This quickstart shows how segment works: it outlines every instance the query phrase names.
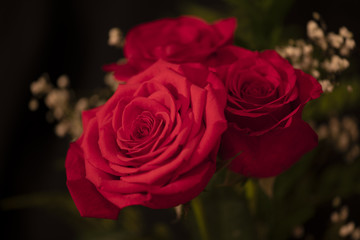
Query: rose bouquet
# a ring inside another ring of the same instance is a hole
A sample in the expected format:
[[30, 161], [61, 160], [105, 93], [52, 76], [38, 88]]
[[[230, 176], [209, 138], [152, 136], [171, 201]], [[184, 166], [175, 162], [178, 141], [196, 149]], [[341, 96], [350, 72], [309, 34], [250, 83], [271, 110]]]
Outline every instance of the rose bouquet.
[[189, 202], [201, 193], [215, 173], [219, 145], [221, 149], [217, 165], [230, 160], [230, 169], [247, 177], [273, 177], [287, 169], [303, 155], [317, 145], [317, 136], [310, 126], [301, 119], [302, 109], [307, 102], [320, 96], [322, 89], [316, 79], [300, 70], [296, 70], [275, 51], [254, 52], [232, 45], [232, 41], [236, 23], [232, 17], [209, 25], [200, 19], [189, 17], [181, 17], [176, 19], [165, 19], [141, 25], [131, 30], [125, 40], [124, 48], [126, 63], [107, 65], [105, 69], [114, 72], [114, 77], [127, 83], [119, 85], [109, 100], [101, 106], [83, 112], [82, 117], [84, 131], [80, 138], [71, 144], [66, 161], [67, 185], [81, 216], [116, 219], [120, 209], [130, 205], [141, 205], [152, 208], [171, 208]]
[[[86, 217], [117, 219], [125, 207], [139, 205], [154, 209], [174, 208], [179, 218], [193, 209], [203, 239], [207, 239], [202, 206], [198, 196], [203, 192], [222, 192], [222, 188], [230, 186], [237, 192], [245, 192], [244, 197], [249, 200], [249, 208], [255, 215], [254, 184], [259, 186], [271, 199], [275, 177], [284, 172], [318, 145], [318, 135], [310, 125], [302, 119], [303, 109], [309, 101], [318, 98], [333, 85], [334, 81], [319, 81], [314, 77], [321, 77], [313, 58], [304, 63], [307, 55], [312, 52], [304, 43], [301, 54], [293, 54], [297, 46], [261, 51], [252, 51], [234, 44], [236, 18], [227, 18], [210, 24], [199, 18], [185, 17], [167, 18], [142, 24], [130, 30], [122, 40], [117, 29], [112, 30], [110, 44], [123, 47], [124, 58], [115, 63], [104, 65], [103, 69], [108, 72], [106, 80], [111, 87], [101, 100], [79, 99], [71, 115], [60, 109], [72, 107], [57, 103], [68, 97], [65, 90], [67, 80], [60, 81], [58, 92], [51, 97], [51, 88], [42, 80], [32, 85], [33, 92], [47, 93], [46, 100], [56, 119], [61, 120], [56, 129], [58, 135], [72, 134], [74, 141], [70, 144], [65, 163], [68, 189], [81, 216]], [[334, 36], [324, 39], [319, 33], [312, 35], [315, 43], [325, 51], [324, 44], [337, 44]], [[308, 26], [308, 31], [321, 31], [314, 26]], [[323, 68], [331, 68], [331, 63], [324, 61]], [[346, 47], [347, 37], [343, 36], [346, 42], [337, 48]], [[349, 51], [355, 46], [349, 45]]]

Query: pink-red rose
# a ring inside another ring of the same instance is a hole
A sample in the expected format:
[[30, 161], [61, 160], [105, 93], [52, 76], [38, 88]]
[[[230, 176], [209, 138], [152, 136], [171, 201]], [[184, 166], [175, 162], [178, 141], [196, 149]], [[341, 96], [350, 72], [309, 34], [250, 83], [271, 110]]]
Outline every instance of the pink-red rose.
[[217, 49], [223, 46], [232, 44], [234, 32], [236, 25], [236, 18], [230, 18], [221, 20], [211, 25], [198, 18], [192, 17], [187, 17], [183, 16], [178, 18], [166, 18], [139, 25], [131, 30], [127, 35], [125, 40], [124, 53], [127, 60], [127, 64], [111, 64], [104, 67], [105, 71], [113, 71], [116, 79], [125, 81], [131, 76], [145, 69], [158, 60], [162, 59], [172, 63], [204, 62], [213, 56]]
[[304, 154], [314, 148], [317, 144], [317, 135], [306, 122], [301, 119], [303, 107], [308, 101], [319, 97], [322, 91], [319, 83], [311, 76], [299, 70], [295, 69], [284, 59], [272, 50], [261, 52], [254, 52], [233, 46], [224, 48], [217, 61], [221, 62], [221, 58], [236, 59], [230, 66], [223, 66], [218, 69], [219, 75], [221, 75], [228, 92], [227, 103], [225, 114], [228, 121], [228, 129], [223, 135], [220, 153], [223, 159], [230, 159], [240, 153], [231, 163], [230, 168], [234, 171], [247, 176], [260, 177], [268, 177], [277, 175], [287, 169]]
[[184, 65], [171, 64], [163, 61], [159, 61], [145, 71], [135, 76], [125, 85], [120, 85], [112, 97], [103, 106], [83, 112], [83, 134], [76, 142], [72, 143], [68, 152], [66, 162], [67, 185], [74, 201], [82, 216], [107, 218], [116, 219], [120, 208], [132, 205], [141, 205], [153, 208], [167, 208], [188, 202], [201, 192], [215, 172], [216, 156], [220, 141], [220, 137], [226, 128], [226, 121], [223, 113], [226, 102], [226, 92], [222, 83], [217, 76], [201, 66], [192, 64]]

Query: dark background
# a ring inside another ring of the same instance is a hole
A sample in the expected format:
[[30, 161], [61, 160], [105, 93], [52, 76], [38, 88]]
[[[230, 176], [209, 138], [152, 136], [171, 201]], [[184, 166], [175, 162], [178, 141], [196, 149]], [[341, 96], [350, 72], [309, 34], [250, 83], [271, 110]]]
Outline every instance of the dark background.
[[[64, 171], [56, 171], [57, 164], [62, 163], [67, 150], [69, 139], [58, 139], [53, 132], [53, 125], [47, 123], [45, 119], [46, 107], [41, 105], [39, 112], [28, 111], [28, 102], [32, 96], [29, 90], [30, 83], [46, 72], [53, 83], [62, 74], [67, 74], [71, 81], [71, 87], [76, 91], [89, 91], [102, 86], [104, 73], [101, 69], [102, 64], [116, 61], [121, 55], [121, 51], [107, 45], [108, 30], [113, 27], [119, 27], [126, 33], [129, 29], [137, 24], [163, 17], [180, 15], [180, 0], [172, 1], [161, 0], [143, 1], [72, 1], [68, 0], [58, 1], [39, 0], [35, 1], [7, 1], [0, 5], [0, 68], [1, 88], [0, 101], [1, 107], [0, 116], [0, 199], [28, 193], [52, 191], [66, 191]], [[70, 226], [42, 207], [0, 212], [2, 237], [5, 233], [11, 234], [9, 239], [50, 239], [73, 239], [75, 234]], [[311, 19], [313, 11], [318, 11], [326, 21], [330, 30], [336, 31], [342, 24], [355, 34], [355, 41], [359, 44], [360, 25], [359, 8], [360, 4], [356, 0], [338, 1], [320, 1], [298, 0], [292, 7], [284, 23], [286, 25], [297, 24], [303, 27], [305, 33], [306, 22]], [[217, 6], [218, 1], [196, 1], [202, 4]], [[354, 56], [360, 56], [357, 51]]]

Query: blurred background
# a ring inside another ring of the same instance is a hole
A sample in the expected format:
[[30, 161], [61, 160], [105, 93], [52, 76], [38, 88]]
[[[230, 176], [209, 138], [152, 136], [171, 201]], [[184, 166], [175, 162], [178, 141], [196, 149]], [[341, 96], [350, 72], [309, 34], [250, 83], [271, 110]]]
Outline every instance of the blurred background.
[[[287, 44], [289, 39], [306, 38], [306, 26], [314, 11], [320, 13], [330, 31], [337, 32], [341, 26], [346, 26], [354, 35], [355, 43], [360, 44], [360, 1], [350, 0], [337, 1], [333, 0], [205, 0], [100, 1], [57, 1], [37, 0], [31, 1], [19, 0], [2, 3], [0, 9], [0, 43], [1, 53], [0, 73], [2, 85], [0, 123], [0, 192], [1, 236], [11, 236], [7, 239], [200, 239], [191, 211], [185, 219], [175, 222], [176, 216], [173, 210], [153, 210], [140, 207], [131, 207], [123, 211], [118, 221], [86, 219], [80, 217], [67, 191], [64, 162], [70, 138], [58, 138], [54, 133], [54, 124], [49, 124], [45, 117], [48, 108], [41, 103], [37, 112], [31, 112], [27, 106], [31, 97], [29, 85], [44, 73], [48, 74], [50, 80], [55, 84], [57, 78], [63, 74], [68, 75], [77, 97], [86, 96], [105, 86], [102, 65], [116, 61], [122, 56], [121, 50], [108, 46], [108, 31], [113, 27], [118, 27], [125, 33], [131, 28], [138, 24], [164, 17], [175, 17], [181, 15], [196, 15], [209, 21], [234, 16], [238, 18], [237, 45], [255, 50], [262, 50]], [[256, 213], [251, 212], [243, 192], [234, 188], [224, 188], [204, 196], [207, 217], [213, 239], [359, 239], [354, 234], [339, 234], [341, 227], [345, 226], [353, 233], [360, 224], [360, 161], [359, 156], [350, 163], [345, 159], [347, 152], [335, 149], [333, 142], [323, 139], [316, 150], [310, 153], [290, 170], [276, 179], [272, 198], [258, 191]], [[350, 58], [350, 67], [340, 77], [338, 89], [311, 105], [305, 114], [305, 119], [314, 121], [315, 126], [326, 123], [332, 118], [340, 121], [349, 116], [359, 127], [360, 99], [360, 74], [359, 67], [360, 53], [357, 47]], [[333, 213], [338, 213], [339, 222], [332, 219]], [[352, 86], [353, 92], [346, 91], [348, 85]]]

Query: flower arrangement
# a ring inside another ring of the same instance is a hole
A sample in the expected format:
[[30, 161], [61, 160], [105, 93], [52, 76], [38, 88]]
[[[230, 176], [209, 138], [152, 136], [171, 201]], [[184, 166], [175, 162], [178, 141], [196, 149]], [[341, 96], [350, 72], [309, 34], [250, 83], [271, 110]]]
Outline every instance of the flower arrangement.
[[[320, 98], [338, 87], [337, 76], [349, 66], [348, 58], [355, 45], [351, 32], [344, 27], [339, 30], [339, 34], [327, 33], [319, 14], [314, 14], [314, 19], [309, 22], [307, 28], [308, 40], [291, 40], [287, 46], [278, 47], [274, 50], [252, 51], [234, 44], [236, 18], [229, 18], [209, 23], [197, 17], [166, 18], [142, 24], [131, 29], [123, 38], [120, 30], [112, 29], [109, 33], [109, 44], [124, 49], [124, 57], [115, 63], [104, 65], [103, 69], [107, 72], [105, 80], [108, 87], [87, 98], [82, 98], [72, 102], [72, 94], [68, 89], [69, 79], [61, 75], [55, 88], [44, 75], [30, 86], [34, 97], [29, 104], [29, 109], [36, 110], [39, 99], [43, 97], [50, 110], [48, 117], [50, 121], [58, 121], [55, 131], [58, 136], [70, 135], [74, 141], [70, 144], [65, 163], [68, 190], [81, 216], [98, 218], [117, 219], [128, 206], [139, 205], [154, 209], [174, 208], [179, 220], [193, 210], [202, 239], [209, 239], [203, 212], [206, 200], [201, 201], [201, 196], [209, 191], [216, 195], [231, 188], [233, 195], [238, 194], [248, 202], [248, 208], [253, 217], [257, 212], [255, 190], [261, 189], [267, 198], [272, 198], [275, 178], [287, 171], [305, 155], [318, 145], [318, 141], [331, 137], [340, 151], [346, 152], [348, 161], [353, 161], [360, 155], [356, 119], [344, 117], [341, 121], [333, 117], [328, 124], [305, 117], [307, 121], [303, 121], [303, 111], [309, 101]], [[340, 226], [339, 235], [360, 239], [360, 230], [351, 222]], [[347, 219], [344, 208], [330, 215], [332, 222], [339, 223]], [[294, 237], [303, 235], [303, 228], [298, 226], [294, 228]], [[341, 200], [337, 197], [332, 205], [339, 208]], [[352, 92], [354, 87], [347, 85], [345, 91]], [[236, 238], [239, 232], [233, 232]]]

